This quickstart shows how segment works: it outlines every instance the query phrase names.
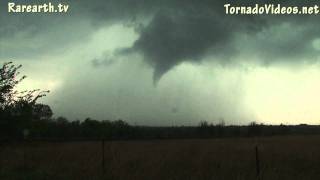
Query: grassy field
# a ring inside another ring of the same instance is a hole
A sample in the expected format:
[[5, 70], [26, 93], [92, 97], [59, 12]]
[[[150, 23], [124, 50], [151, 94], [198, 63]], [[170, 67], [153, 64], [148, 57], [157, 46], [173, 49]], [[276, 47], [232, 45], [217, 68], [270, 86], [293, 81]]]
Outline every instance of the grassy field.
[[[277, 180], [308, 179], [320, 179], [320, 136], [286, 136], [282, 137], [254, 138], [238, 138], [190, 140], [163, 140], [141, 141], [117, 141], [105, 143], [105, 169], [102, 168], [102, 142], [66, 142], [62, 143], [34, 142], [28, 143], [25, 147], [21, 144], [8, 144], [0, 146], [0, 179], [28, 179], [32, 180], [43, 179], [75, 180], [86, 179], [143, 180], [194, 180], [219, 179], [223, 180], [236, 179], [242, 180], [259, 179]], [[255, 150], [256, 144], [259, 148], [260, 177], [256, 176], [256, 161]]]

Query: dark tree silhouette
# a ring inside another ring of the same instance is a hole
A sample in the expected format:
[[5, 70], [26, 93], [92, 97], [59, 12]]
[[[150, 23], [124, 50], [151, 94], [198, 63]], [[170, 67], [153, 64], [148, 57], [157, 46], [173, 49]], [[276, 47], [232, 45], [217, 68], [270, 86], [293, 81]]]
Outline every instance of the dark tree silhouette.
[[50, 106], [43, 104], [35, 104], [33, 108], [33, 113], [32, 111], [33, 117], [33, 118], [38, 120], [49, 119], [52, 117], [53, 113], [50, 107]]
[[17, 91], [17, 86], [20, 82], [26, 78], [26, 76], [19, 77], [20, 72], [18, 71], [23, 65], [15, 65], [11, 62], [6, 62], [0, 69], [0, 130], [1, 136], [11, 137], [14, 136], [19, 136], [21, 131], [26, 128], [30, 128], [32, 122], [37, 116], [39, 120], [44, 117], [51, 117], [52, 113], [51, 108], [45, 105], [36, 104], [36, 101], [40, 98], [46, 95], [49, 91], [41, 91], [40, 89], [21, 91]]

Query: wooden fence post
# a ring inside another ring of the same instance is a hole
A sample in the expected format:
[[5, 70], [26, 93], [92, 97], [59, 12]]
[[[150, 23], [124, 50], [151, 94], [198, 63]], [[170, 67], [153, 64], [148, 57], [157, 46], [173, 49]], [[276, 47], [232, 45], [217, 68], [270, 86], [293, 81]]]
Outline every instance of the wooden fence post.
[[[5, 140], [2, 140], [1, 138], [0, 143], [0, 154], [4, 148], [5, 144]], [[2, 162], [2, 157], [1, 159], [2, 155], [0, 155], [0, 172], [2, 172], [2, 165], [3, 167]]]
[[23, 129], [22, 134], [23, 132], [23, 167], [25, 172], [27, 169], [27, 164], [26, 160], [27, 162], [26, 155], [27, 143], [29, 135], [30, 134], [29, 129]]
[[256, 174], [258, 178], [260, 174], [260, 166], [259, 155], [258, 146], [255, 147], [255, 152], [256, 166]]
[[102, 169], [104, 173], [105, 167], [105, 139], [102, 139]]

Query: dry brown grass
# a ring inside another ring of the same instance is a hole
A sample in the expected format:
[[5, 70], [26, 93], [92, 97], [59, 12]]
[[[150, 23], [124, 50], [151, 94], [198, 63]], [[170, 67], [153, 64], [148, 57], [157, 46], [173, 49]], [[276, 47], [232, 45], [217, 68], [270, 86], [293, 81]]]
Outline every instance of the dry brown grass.
[[74, 180], [87, 179], [144, 180], [172, 180], [176, 179], [183, 180], [194, 180], [219, 179], [223, 180], [234, 179], [244, 180], [257, 179], [256, 174], [255, 153], [254, 149], [257, 144], [259, 148], [261, 171], [260, 179], [276, 180], [309, 179], [320, 179], [320, 136], [293, 136], [289, 137], [251, 138], [246, 138], [199, 140], [164, 140], [142, 141], [126, 141], [106, 142], [105, 147], [105, 170], [102, 172], [101, 153], [101, 142], [77, 142], [55, 143], [30, 143], [25, 147], [26, 157], [26, 165], [23, 164], [23, 146], [20, 144], [12, 144], [0, 147], [0, 167], [1, 168], [0, 179], [76, 179]]

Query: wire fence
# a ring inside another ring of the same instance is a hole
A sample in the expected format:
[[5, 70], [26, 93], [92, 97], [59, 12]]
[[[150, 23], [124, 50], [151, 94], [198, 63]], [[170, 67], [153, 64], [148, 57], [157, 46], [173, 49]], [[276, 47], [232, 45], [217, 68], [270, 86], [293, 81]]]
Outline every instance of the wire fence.
[[[48, 174], [45, 175], [60, 178], [54, 174], [60, 174], [62, 177], [65, 172], [58, 172], [62, 169], [68, 169], [69, 173], [68, 177], [75, 177], [75, 174], [82, 174], [81, 177], [98, 177], [104, 179], [109, 179], [120, 173], [126, 173], [131, 174], [135, 170], [145, 173], [140, 167], [144, 166], [148, 167], [148, 161], [143, 162], [149, 155], [144, 156], [145, 151], [143, 147], [138, 147], [135, 142], [142, 143], [138, 141], [114, 141], [103, 139], [75, 139], [71, 140], [45, 139], [27, 139], [21, 140], [2, 141], [0, 148], [0, 172], [4, 173], [6, 171], [14, 169], [25, 177], [34, 175], [29, 173], [37, 169], [41, 169]], [[251, 147], [247, 162], [255, 166], [248, 166], [247, 170], [251, 176], [255, 176], [255, 179], [260, 179], [261, 169], [261, 161], [259, 147], [260, 146], [256, 145]], [[167, 149], [160, 146], [159, 150], [155, 152], [156, 156], [160, 156], [159, 160], [171, 151], [174, 153], [173, 160], [173, 164], [178, 163], [174, 159], [181, 155], [185, 161], [190, 161], [185, 157], [183, 147], [178, 152], [176, 148], [169, 143], [172, 148]], [[220, 171], [221, 166], [227, 165], [219, 161], [217, 167], [212, 168], [216, 171]], [[189, 158], [192, 159], [192, 151], [185, 149], [188, 153]], [[204, 162], [204, 164], [211, 164], [216, 162]], [[167, 163], [172, 160], [166, 158]], [[227, 168], [233, 169], [229, 164]], [[185, 146], [191, 149], [192, 144], [189, 146]], [[198, 166], [195, 162], [193, 165]], [[123, 169], [124, 163], [126, 167]], [[181, 165], [178, 169], [185, 165]], [[157, 149], [153, 148], [153, 151]]]

